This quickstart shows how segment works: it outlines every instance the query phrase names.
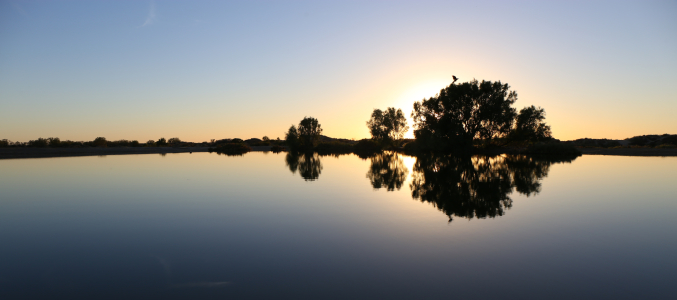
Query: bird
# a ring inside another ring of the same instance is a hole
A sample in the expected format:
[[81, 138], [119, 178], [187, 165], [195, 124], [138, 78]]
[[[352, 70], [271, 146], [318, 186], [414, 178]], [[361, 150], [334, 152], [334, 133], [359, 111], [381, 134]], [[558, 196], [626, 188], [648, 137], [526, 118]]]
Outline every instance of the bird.
[[452, 75], [453, 80], [456, 81], [459, 79], [454, 75]]

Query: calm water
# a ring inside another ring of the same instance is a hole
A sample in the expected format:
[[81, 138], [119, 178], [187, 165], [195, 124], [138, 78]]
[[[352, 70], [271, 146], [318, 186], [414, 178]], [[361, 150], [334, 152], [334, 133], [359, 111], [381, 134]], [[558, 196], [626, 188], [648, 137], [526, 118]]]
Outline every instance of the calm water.
[[550, 161], [511, 156], [487, 158], [411, 157], [387, 154], [365, 159], [354, 156], [299, 156], [256, 152], [233, 158], [209, 153], [0, 160], [0, 299], [283, 299], [666, 299], [675, 297], [677, 274], [677, 158], [584, 156], [571, 160]]

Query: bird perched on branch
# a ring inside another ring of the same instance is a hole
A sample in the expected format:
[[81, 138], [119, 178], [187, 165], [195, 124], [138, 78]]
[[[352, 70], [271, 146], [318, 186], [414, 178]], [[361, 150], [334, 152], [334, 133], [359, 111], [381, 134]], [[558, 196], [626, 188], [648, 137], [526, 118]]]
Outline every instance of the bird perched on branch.
[[452, 75], [453, 80], [452, 84], [454, 83], [459, 79], [454, 75]]

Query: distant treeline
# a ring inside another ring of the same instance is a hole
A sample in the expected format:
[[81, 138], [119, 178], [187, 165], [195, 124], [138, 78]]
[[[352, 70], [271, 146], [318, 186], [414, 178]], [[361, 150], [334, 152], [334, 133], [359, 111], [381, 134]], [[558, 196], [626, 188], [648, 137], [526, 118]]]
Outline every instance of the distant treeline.
[[662, 148], [673, 148], [677, 147], [677, 135], [664, 134], [662, 135], [648, 135], [636, 136], [623, 140], [601, 139], [592, 139], [586, 138], [565, 142], [578, 147], [601, 148], [641, 147]]
[[366, 123], [372, 137], [355, 142], [339, 141], [322, 141], [320, 137], [323, 130], [317, 119], [305, 116], [297, 125], [291, 125], [285, 135], [286, 146], [293, 152], [343, 153], [352, 152], [359, 154], [386, 150], [403, 151], [410, 154], [439, 153], [463, 154], [488, 152], [550, 154], [581, 154], [573, 145], [563, 143], [552, 137], [550, 127], [545, 122], [545, 110], [539, 107], [528, 106], [518, 111], [513, 105], [517, 99], [517, 92], [509, 90], [509, 85], [497, 82], [474, 80], [457, 84], [454, 76], [454, 81], [433, 97], [414, 103], [412, 115], [415, 139], [403, 139], [404, 134], [408, 131], [407, 121], [401, 109], [388, 106], [385, 110], [374, 109], [370, 118]]
[[[168, 139], [160, 138], [157, 140], [149, 140], [142, 144], [137, 140], [128, 140], [124, 139], [111, 141], [103, 137], [98, 137], [91, 141], [80, 141], [62, 140], [57, 137], [51, 137], [49, 138], [40, 138], [26, 142], [12, 141], [5, 139], [0, 140], [0, 147], [23, 147], [46, 148], [72, 148], [95, 147], [201, 147], [206, 147], [215, 144], [216, 140], [211, 140], [211, 142], [206, 142], [196, 143], [183, 141], [177, 137]], [[227, 140], [219, 140], [220, 143]]]

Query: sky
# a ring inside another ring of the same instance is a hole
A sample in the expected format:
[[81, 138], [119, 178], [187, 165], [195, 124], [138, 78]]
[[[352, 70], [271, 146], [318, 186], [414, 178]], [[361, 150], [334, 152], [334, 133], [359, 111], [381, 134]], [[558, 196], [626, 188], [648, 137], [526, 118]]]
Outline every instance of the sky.
[[622, 139], [645, 134], [677, 133], [677, 1], [34, 1], [0, 0], [0, 139], [19, 141], [51, 137], [85, 142], [99, 137], [145, 141], [174, 137], [195, 142], [226, 138], [283, 138], [287, 129], [307, 116], [316, 117], [328, 137], [360, 139], [370, 137], [366, 124], [374, 108], [400, 107], [408, 117], [415, 102], [432, 96], [451, 83], [453, 74], [462, 82], [474, 79], [507, 82], [518, 95], [517, 109], [532, 105], [543, 107], [554, 137], [563, 140], [586, 138]]

